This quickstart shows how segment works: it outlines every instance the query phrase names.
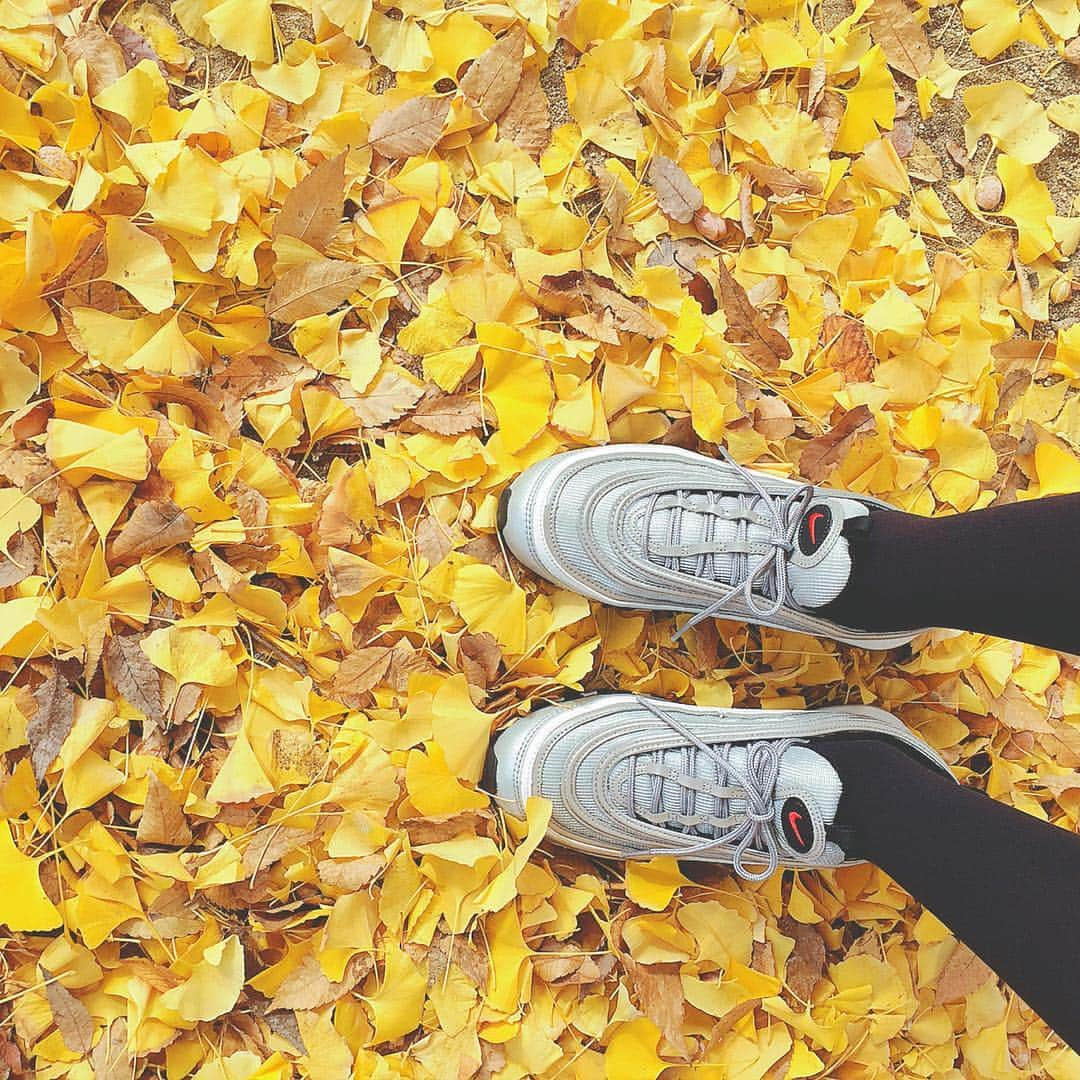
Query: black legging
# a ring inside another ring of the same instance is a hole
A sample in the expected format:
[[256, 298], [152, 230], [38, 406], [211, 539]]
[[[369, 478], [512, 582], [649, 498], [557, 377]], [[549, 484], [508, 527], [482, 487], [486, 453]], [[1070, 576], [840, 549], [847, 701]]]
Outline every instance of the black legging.
[[[821, 752], [836, 766], [844, 785], [837, 821], [854, 832], [857, 852], [882, 868], [945, 923], [1028, 1002], [1074, 1049], [1080, 1050], [1080, 1002], [1074, 988], [1080, 965], [1080, 836], [1027, 815], [939, 775], [890, 743], [871, 738], [822, 743]], [[1080, 532], [1080, 495], [1067, 495], [934, 519], [898, 513], [874, 513], [867, 533], [852, 535], [853, 573], [848, 585], [824, 612], [847, 625], [868, 629], [901, 629], [936, 625], [1002, 636], [1080, 653], [1080, 570], [1074, 561]]]

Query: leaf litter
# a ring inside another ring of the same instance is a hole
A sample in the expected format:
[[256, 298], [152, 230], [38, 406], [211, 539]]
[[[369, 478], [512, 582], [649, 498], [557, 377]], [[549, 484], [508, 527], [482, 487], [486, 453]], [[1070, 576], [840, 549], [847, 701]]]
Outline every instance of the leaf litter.
[[918, 514], [944, 513], [1079, 489], [1075, 253], [1080, 238], [1075, 167], [1080, 16], [1075, 3], [828, 1], [816, 14], [794, 5], [407, 5], [316, 0], [293, 7], [211, 1], [12, 9], [0, 17], [5, 285], [0, 296], [0, 852], [5, 961], [0, 1068], [13, 1075], [258, 1077], [782, 1076], [1080, 1076], [1080, 1062], [951, 933], [873, 866], [775, 876], [761, 885], [661, 859], [621, 869], [542, 844], [548, 808], [535, 801], [523, 823], [505, 817], [479, 786], [490, 735], [536, 703], [587, 688], [615, 688], [710, 705], [815, 706], [854, 694], [894, 710], [942, 752], [963, 782], [1069, 829], [1080, 819], [1080, 682], [1075, 658], [975, 635], [929, 632], [910, 653], [869, 654], [798, 635], [720, 622], [672, 644], [672, 618], [601, 609], [508, 566], [494, 535], [499, 491], [524, 467], [562, 449], [611, 441], [672, 443], [881, 497]]

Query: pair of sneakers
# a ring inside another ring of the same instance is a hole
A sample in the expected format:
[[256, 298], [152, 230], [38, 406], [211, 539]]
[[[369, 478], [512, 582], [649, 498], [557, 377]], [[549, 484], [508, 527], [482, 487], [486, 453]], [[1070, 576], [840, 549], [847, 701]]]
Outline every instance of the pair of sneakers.
[[[541, 708], [507, 728], [495, 741], [486, 783], [509, 813], [522, 817], [528, 797], [539, 794], [552, 802], [551, 839], [599, 857], [635, 859], [661, 855], [731, 864], [742, 877], [758, 881], [780, 866], [829, 867], [858, 861], [857, 838], [836, 816], [844, 783], [827, 757], [830, 740], [879, 738], [896, 743], [928, 766], [951, 775], [938, 754], [889, 713], [871, 707], [846, 706], [804, 711], [700, 708], [636, 695], [604, 693]], [[821, 610], [843, 590], [851, 571], [850, 537], [868, 526], [871, 514], [892, 509], [869, 497], [813, 487], [670, 446], [602, 446], [568, 452], [528, 468], [504, 493], [499, 510], [499, 527], [509, 551], [536, 573], [563, 587], [613, 606], [689, 613], [678, 634], [709, 617], [734, 619], [834, 638], [868, 648], [885, 649], [908, 642], [915, 633], [881, 634], [838, 625]]]

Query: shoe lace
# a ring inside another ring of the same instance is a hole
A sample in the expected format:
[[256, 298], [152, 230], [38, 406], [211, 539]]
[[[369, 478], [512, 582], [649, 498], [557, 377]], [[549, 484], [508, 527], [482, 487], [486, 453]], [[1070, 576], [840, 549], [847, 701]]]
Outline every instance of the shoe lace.
[[[775, 871], [780, 861], [775, 826], [775, 790], [782, 755], [796, 740], [757, 741], [746, 745], [746, 766], [740, 769], [730, 761], [731, 743], [712, 747], [677, 719], [647, 699], [636, 698], [641, 705], [685, 740], [680, 769], [665, 763], [663, 749], [632, 755], [629, 761], [628, 804], [630, 816], [687, 835], [700, 828], [711, 829], [714, 834], [700, 844], [678, 852], [682, 856], [705, 854], [714, 849], [734, 847], [733, 867], [740, 876], [751, 881], [764, 880]], [[664, 808], [664, 783], [674, 783], [681, 793], [681, 805], [678, 814]], [[762, 856], [767, 866], [762, 871], [750, 871], [744, 863], [748, 856]], [[639, 804], [636, 780], [643, 776], [650, 780], [648, 796]], [[737, 821], [728, 828], [736, 798], [746, 804]], [[671, 855], [670, 848], [641, 851], [640, 856]], [[702, 759], [710, 761], [715, 771], [714, 779], [705, 778]], [[712, 804], [711, 812], [704, 807], [709, 800]]]
[[[718, 578], [718, 555], [731, 558], [731, 589], [720, 598], [690, 618], [673, 636], [674, 641], [707, 618], [722, 615], [727, 604], [741, 593], [750, 612], [764, 619], [776, 613], [786, 603], [788, 592], [787, 568], [803, 518], [813, 498], [814, 486], [808, 482], [784, 496], [771, 495], [752, 471], [737, 464], [723, 448], [719, 449], [722, 459], [741, 473], [753, 491], [737, 494], [734, 508], [730, 494], [704, 491], [704, 500], [690, 504], [691, 492], [685, 489], [649, 496], [642, 523], [646, 558], [675, 570], [680, 570], [680, 559], [689, 554], [695, 558], [694, 576]], [[702, 542], [691, 545], [680, 544], [686, 513], [707, 515]], [[653, 519], [662, 511], [669, 511], [666, 539], [660, 544], [649, 541]], [[733, 540], [717, 541], [716, 536], [720, 521], [736, 522], [736, 535]], [[750, 524], [766, 527], [766, 534], [751, 541], [748, 534]], [[763, 544], [770, 550], [752, 566], [750, 555]], [[759, 604], [758, 597], [766, 597], [767, 603]]]

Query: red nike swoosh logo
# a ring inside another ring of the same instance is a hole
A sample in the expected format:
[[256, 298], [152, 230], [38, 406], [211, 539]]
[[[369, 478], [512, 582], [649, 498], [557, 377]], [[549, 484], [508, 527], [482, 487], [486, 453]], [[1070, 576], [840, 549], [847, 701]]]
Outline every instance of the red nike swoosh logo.
[[811, 543], [816, 546], [817, 542], [816, 537], [816, 527], [817, 521], [824, 518], [825, 514], [821, 511], [813, 511], [808, 519], [808, 527]]
[[802, 816], [798, 811], [790, 811], [788, 815], [788, 822], [801, 847], [807, 847], [806, 842], [801, 835], [798, 824]]

